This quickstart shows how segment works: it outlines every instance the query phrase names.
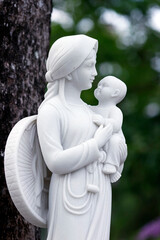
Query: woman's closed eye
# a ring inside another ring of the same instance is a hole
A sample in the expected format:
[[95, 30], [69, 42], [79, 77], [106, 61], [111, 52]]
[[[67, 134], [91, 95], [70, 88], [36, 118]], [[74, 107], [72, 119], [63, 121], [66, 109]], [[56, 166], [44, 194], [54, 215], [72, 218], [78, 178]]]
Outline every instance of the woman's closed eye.
[[86, 66], [88, 67], [92, 67], [93, 65], [93, 63], [87, 63]]
[[87, 62], [86, 65], [88, 67], [93, 67], [95, 64], [95, 62]]

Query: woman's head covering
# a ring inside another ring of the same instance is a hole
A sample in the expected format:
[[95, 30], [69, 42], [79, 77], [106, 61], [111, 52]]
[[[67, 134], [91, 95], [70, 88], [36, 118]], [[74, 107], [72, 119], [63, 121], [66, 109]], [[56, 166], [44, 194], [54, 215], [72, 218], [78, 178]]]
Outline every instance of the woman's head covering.
[[69, 74], [71, 73], [79, 67], [84, 61], [88, 56], [92, 50], [93, 48], [97, 53], [98, 46], [98, 42], [97, 40], [92, 38], [85, 35], [72, 35], [74, 36], [69, 36], [63, 37], [57, 40], [52, 46], [49, 52], [48, 58], [46, 64], [47, 72], [45, 76], [48, 83], [47, 88], [48, 89], [45, 95], [45, 99], [44, 100], [41, 104], [39, 108], [39, 109], [48, 101], [58, 94], [65, 105], [66, 105], [64, 93], [65, 83], [65, 77]]
[[97, 40], [92, 38], [85, 35], [72, 35], [74, 36], [69, 36], [63, 37], [57, 40], [52, 46], [49, 52], [49, 53], [46, 65], [47, 70], [46, 77], [47, 82], [51, 82], [55, 80], [63, 78], [72, 72], [80, 66], [90, 53], [93, 48], [94, 48], [97, 53], [98, 46], [98, 42]]

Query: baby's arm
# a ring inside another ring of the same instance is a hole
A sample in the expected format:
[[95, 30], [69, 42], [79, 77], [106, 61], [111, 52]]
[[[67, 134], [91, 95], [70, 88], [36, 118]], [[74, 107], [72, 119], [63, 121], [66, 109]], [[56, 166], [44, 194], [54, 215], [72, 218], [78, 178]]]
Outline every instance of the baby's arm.
[[111, 111], [109, 115], [109, 119], [108, 117], [105, 121], [106, 125], [109, 123], [111, 123], [113, 127], [113, 133], [117, 133], [121, 130], [123, 121], [123, 116], [122, 112], [118, 107], [114, 107]]
[[101, 115], [103, 114], [99, 112], [99, 110], [98, 106], [90, 106], [90, 108], [93, 112], [95, 114], [92, 115], [92, 119], [94, 123], [98, 125], [98, 126], [103, 125], [103, 126], [107, 124], [105, 124], [105, 118]]

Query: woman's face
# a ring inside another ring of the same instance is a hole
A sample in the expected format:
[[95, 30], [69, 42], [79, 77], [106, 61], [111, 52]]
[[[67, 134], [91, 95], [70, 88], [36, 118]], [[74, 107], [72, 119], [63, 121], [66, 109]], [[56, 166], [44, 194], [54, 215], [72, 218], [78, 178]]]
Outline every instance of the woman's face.
[[73, 83], [77, 89], [81, 90], [80, 91], [88, 89], [90, 89], [97, 73], [95, 65], [96, 63], [96, 53], [94, 48], [85, 60], [80, 66], [81, 67], [77, 68], [74, 72], [72, 72]]

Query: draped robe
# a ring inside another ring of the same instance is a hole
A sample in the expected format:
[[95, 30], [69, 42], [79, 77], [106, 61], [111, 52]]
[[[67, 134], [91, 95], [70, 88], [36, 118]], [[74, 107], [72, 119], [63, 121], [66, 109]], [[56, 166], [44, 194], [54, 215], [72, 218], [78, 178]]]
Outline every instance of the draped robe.
[[[86, 104], [79, 105], [69, 104], [64, 104], [58, 96], [46, 102], [39, 111], [37, 122], [38, 136], [43, 156], [47, 166], [51, 170], [52, 174], [49, 191], [48, 231], [47, 240], [109, 240], [111, 211], [111, 187], [110, 178], [102, 172], [103, 165], [99, 162], [100, 152], [94, 137], [97, 127], [92, 120], [92, 112]], [[92, 171], [87, 167], [93, 165]]]

